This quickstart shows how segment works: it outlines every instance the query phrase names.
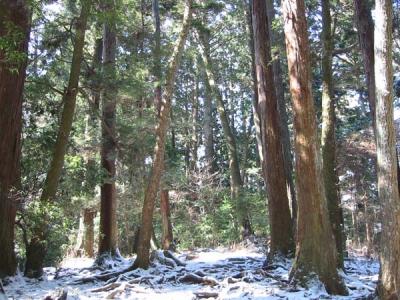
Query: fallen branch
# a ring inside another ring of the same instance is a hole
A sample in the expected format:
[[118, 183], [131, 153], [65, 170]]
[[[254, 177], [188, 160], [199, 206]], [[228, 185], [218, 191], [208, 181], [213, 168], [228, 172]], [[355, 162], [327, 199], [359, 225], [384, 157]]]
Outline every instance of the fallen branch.
[[198, 298], [209, 298], [213, 297], [214, 298], [218, 297], [220, 295], [216, 292], [209, 292], [205, 291], [202, 291], [198, 292], [193, 292], [194, 295]]

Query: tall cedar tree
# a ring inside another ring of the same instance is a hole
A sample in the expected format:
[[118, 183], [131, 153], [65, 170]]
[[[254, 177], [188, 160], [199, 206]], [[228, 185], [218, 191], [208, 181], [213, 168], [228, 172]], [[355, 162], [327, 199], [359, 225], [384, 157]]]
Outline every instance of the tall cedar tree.
[[[51, 163], [47, 174], [40, 201], [45, 204], [47, 201], [51, 201], [55, 198], [59, 180], [60, 178], [73, 120], [76, 103], [76, 98], [78, 91], [78, 86], [85, 39], [85, 33], [92, 0], [82, 0], [81, 3], [82, 6], [80, 15], [76, 22], [76, 27], [74, 41], [74, 46], [68, 85], [63, 98], [64, 105], [63, 109], [58, 133]], [[45, 217], [35, 229], [26, 250], [26, 255], [25, 276], [32, 277], [38, 277], [42, 275], [43, 271], [43, 264], [46, 252], [46, 240], [48, 233], [48, 228]]]
[[243, 183], [240, 172], [238, 151], [235, 138], [224, 103], [221, 92], [218, 88], [216, 78], [214, 66], [209, 53], [209, 36], [205, 33], [200, 33], [199, 36], [200, 41], [199, 50], [206, 73], [206, 79], [205, 83], [206, 89], [211, 91], [214, 98], [215, 96], [217, 111], [222, 125], [226, 146], [228, 151], [230, 175], [231, 195], [234, 202], [236, 202], [238, 219], [242, 237], [245, 237], [253, 233], [247, 211], [246, 205], [241, 198]]
[[375, 42], [375, 75], [380, 79], [376, 81], [376, 128], [378, 188], [378, 193], [382, 208], [382, 228], [380, 262], [381, 266], [378, 290], [380, 299], [400, 299], [400, 262], [399, 258], [400, 248], [400, 202], [397, 178], [396, 136], [393, 121], [393, 98], [392, 33], [392, 1], [388, 0], [377, 0], [375, 8], [375, 30], [374, 34]]
[[[293, 176], [293, 158], [291, 148], [290, 134], [288, 124], [288, 115], [286, 107], [286, 103], [283, 78], [281, 64], [282, 61], [278, 50], [272, 53], [272, 65], [274, 77], [274, 83], [278, 105], [280, 123], [281, 139], [282, 143], [284, 160], [286, 185], [291, 208], [291, 214], [294, 231], [295, 231], [297, 212], [297, 206], [294, 183]], [[276, 29], [272, 25], [276, 15], [273, 0], [266, 0], [267, 9], [268, 29], [269, 29], [271, 45], [271, 49], [275, 48], [279, 49], [284, 47], [283, 31], [280, 35], [280, 31]], [[280, 6], [280, 1], [278, 1], [278, 5]]]
[[165, 147], [165, 143], [169, 122], [171, 107], [171, 99], [173, 95], [176, 75], [180, 62], [180, 60], [189, 31], [192, 12], [192, 0], [186, 0], [182, 28], [167, 67], [166, 80], [165, 88], [161, 100], [161, 108], [156, 131], [156, 144], [154, 150], [153, 165], [145, 194], [142, 212], [142, 219], [138, 245], [137, 250], [137, 257], [134, 263], [134, 267], [148, 268], [149, 264], [149, 256], [150, 242], [153, 230], [153, 215], [155, 202], [160, 185], [160, 182], [164, 164]]
[[296, 183], [298, 206], [297, 237], [295, 261], [290, 273], [290, 278], [294, 281], [298, 281], [306, 284], [308, 279], [315, 274], [330, 294], [348, 294], [347, 290], [337, 271], [337, 256], [335, 244], [330, 224], [327, 206], [322, 180], [322, 175], [314, 105], [311, 86], [311, 75], [305, 6], [303, 0], [283, 0], [283, 6], [284, 24], [291, 94], [294, 117], [296, 165]]
[[332, 70], [333, 36], [332, 35], [330, 5], [330, 0], [322, 0], [322, 31], [321, 35], [322, 47], [322, 127], [321, 138], [323, 169], [323, 176], [325, 192], [332, 229], [335, 239], [338, 258], [338, 267], [343, 269], [343, 216], [340, 203], [338, 184], [338, 178], [336, 170], [336, 147], [335, 124], [336, 119], [335, 112], [335, 103], [333, 91]]
[[252, 17], [254, 37], [255, 60], [258, 89], [258, 108], [261, 120], [262, 144], [265, 168], [264, 177], [267, 188], [270, 230], [270, 249], [268, 262], [272, 262], [281, 255], [286, 256], [293, 252], [294, 246], [292, 234], [291, 218], [285, 176], [284, 161], [281, 140], [281, 134], [277, 100], [274, 84], [274, 79], [271, 61], [270, 34], [267, 22], [267, 12], [265, 0], [253, 0]]
[[105, 170], [107, 177], [101, 186], [101, 199], [100, 220], [99, 243], [99, 249], [98, 254], [100, 258], [104, 254], [113, 256], [118, 255], [117, 246], [117, 221], [116, 217], [117, 203], [115, 182], [116, 170], [116, 106], [117, 88], [115, 58], [116, 58], [116, 27], [115, 4], [114, 0], [104, 0], [103, 5], [103, 10], [107, 17], [103, 26], [103, 87], [101, 95], [102, 107], [102, 132], [101, 155], [101, 167]]
[[[11, 45], [15, 45], [15, 48], [0, 51], [0, 164], [0, 239], [1, 243], [0, 250], [0, 278], [9, 275], [13, 275], [16, 270], [16, 262], [14, 250], [14, 227], [16, 212], [18, 187], [20, 182], [21, 131], [22, 125], [22, 97], [24, 85], [30, 25], [30, 17], [27, 1], [4, 0], [0, 2], [0, 39], [6, 39]], [[8, 57], [6, 51], [13, 52], [22, 58], [14, 62], [12, 57]]]

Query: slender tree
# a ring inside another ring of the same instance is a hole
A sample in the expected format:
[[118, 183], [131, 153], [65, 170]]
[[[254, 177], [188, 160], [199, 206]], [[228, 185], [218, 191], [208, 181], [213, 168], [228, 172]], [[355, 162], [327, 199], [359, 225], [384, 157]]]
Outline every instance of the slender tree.
[[325, 286], [329, 294], [347, 294], [347, 291], [337, 271], [337, 254], [329, 218], [326, 199], [322, 182], [322, 174], [317, 134], [316, 121], [311, 85], [311, 75], [305, 6], [303, 0], [283, 0], [284, 25], [290, 84], [294, 117], [296, 166], [296, 188], [298, 204], [296, 255], [294, 263], [289, 276], [294, 281], [305, 282], [314, 274]]
[[[6, 41], [15, 48], [8, 49], [0, 48], [0, 161], [0, 239], [1, 243], [0, 250], [0, 278], [9, 275], [14, 275], [16, 268], [16, 262], [14, 250], [14, 227], [20, 178], [21, 135], [22, 119], [22, 97], [24, 85], [29, 37], [30, 21], [30, 15], [27, 1], [23, 1], [5, 0], [0, 2], [0, 39]], [[19, 59], [15, 60], [8, 55], [14, 52]]]
[[272, 262], [281, 255], [286, 256], [293, 252], [294, 246], [292, 235], [291, 217], [290, 213], [288, 197], [286, 186], [283, 153], [281, 138], [281, 132], [276, 94], [274, 86], [274, 79], [271, 61], [270, 34], [267, 22], [267, 10], [265, 0], [253, 0], [252, 17], [254, 37], [255, 59], [256, 71], [258, 87], [258, 109], [260, 114], [262, 133], [262, 144], [265, 167], [264, 168], [264, 173], [267, 190], [270, 230], [270, 244], [269, 261]]
[[[83, 49], [85, 41], [85, 33], [92, 0], [81, 0], [81, 13], [77, 20], [74, 41], [74, 47], [71, 65], [68, 85], [64, 94], [63, 101], [64, 105], [61, 117], [60, 125], [50, 166], [46, 178], [40, 200], [44, 204], [54, 199], [56, 195], [58, 185], [64, 161], [64, 157], [66, 152], [69, 136], [72, 126], [76, 103], [76, 98], [78, 91], [78, 86], [83, 55]], [[32, 236], [26, 251], [26, 256], [25, 275], [29, 277], [38, 277], [42, 275], [44, 258], [46, 253], [46, 240], [48, 233], [48, 228], [45, 217], [35, 228]]]
[[81, 3], [82, 6], [80, 15], [76, 23], [76, 29], [75, 33], [73, 54], [68, 85], [63, 98], [64, 107], [63, 108], [60, 124], [53, 155], [41, 196], [41, 201], [48, 201], [53, 199], [56, 195], [56, 194], [61, 173], [64, 162], [64, 158], [68, 143], [69, 136], [72, 126], [76, 103], [76, 98], [78, 91], [78, 86], [83, 55], [83, 49], [85, 41], [85, 33], [92, 0], [82, 0]]
[[397, 164], [395, 132], [393, 121], [393, 95], [392, 36], [392, 1], [388, 0], [377, 0], [375, 8], [375, 29], [374, 33], [375, 43], [375, 75], [380, 79], [376, 81], [376, 131], [378, 178], [378, 193], [380, 201], [382, 205], [382, 228], [380, 262], [381, 266], [378, 288], [379, 298], [384, 300], [389, 299], [400, 299], [400, 262], [399, 258], [400, 248], [400, 202], [397, 178]]
[[103, 9], [107, 17], [103, 27], [103, 87], [101, 95], [102, 107], [102, 132], [101, 155], [101, 164], [106, 173], [106, 178], [101, 187], [100, 231], [99, 232], [99, 250], [98, 252], [99, 258], [104, 255], [118, 256], [117, 241], [117, 222], [116, 217], [117, 203], [115, 182], [116, 168], [116, 103], [117, 91], [115, 58], [116, 60], [116, 34], [115, 13], [116, 9], [114, 0], [104, 0], [103, 5]]
[[161, 100], [161, 108], [156, 131], [156, 144], [154, 150], [153, 164], [149, 180], [146, 188], [142, 212], [142, 219], [138, 245], [137, 250], [137, 257], [134, 263], [134, 267], [148, 268], [149, 264], [149, 256], [150, 242], [153, 230], [153, 215], [156, 196], [159, 189], [162, 172], [164, 164], [165, 144], [166, 136], [169, 123], [171, 105], [171, 101], [174, 91], [175, 78], [179, 65], [185, 42], [189, 32], [192, 10], [192, 0], [186, 0], [182, 28], [171, 57], [168, 63], [165, 88]]
[[330, 0], [322, 0], [322, 31], [321, 35], [322, 45], [322, 120], [321, 145], [322, 147], [323, 176], [325, 192], [332, 229], [335, 239], [338, 258], [338, 267], [343, 269], [343, 216], [340, 203], [338, 184], [338, 178], [336, 170], [336, 147], [335, 124], [335, 102], [333, 92], [332, 69], [332, 60], [333, 42], [330, 7]]

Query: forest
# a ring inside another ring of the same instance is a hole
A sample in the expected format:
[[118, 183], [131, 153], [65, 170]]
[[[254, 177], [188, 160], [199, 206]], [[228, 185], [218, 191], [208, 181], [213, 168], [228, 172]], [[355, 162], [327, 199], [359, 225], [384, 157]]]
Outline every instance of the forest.
[[0, 299], [164, 299], [400, 299], [400, 168], [397, 141], [400, 137], [400, 0], [0, 0]]

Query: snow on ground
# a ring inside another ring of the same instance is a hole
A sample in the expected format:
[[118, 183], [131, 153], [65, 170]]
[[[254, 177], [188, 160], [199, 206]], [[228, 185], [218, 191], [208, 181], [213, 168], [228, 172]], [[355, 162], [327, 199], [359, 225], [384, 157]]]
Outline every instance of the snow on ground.
[[[203, 296], [207, 296], [211, 299], [229, 299], [233, 300], [250, 299], [262, 300], [287, 299], [364, 299], [373, 292], [378, 278], [379, 265], [377, 261], [354, 256], [345, 261], [346, 272], [343, 276], [350, 293], [350, 296], [329, 296], [320, 284], [315, 282], [309, 290], [299, 287], [294, 287], [288, 284], [288, 272], [290, 268], [290, 261], [284, 262], [273, 270], [265, 271], [262, 267], [265, 257], [261, 252], [253, 248], [234, 250], [220, 248], [212, 250], [206, 249], [180, 253], [179, 258], [185, 262], [187, 266], [174, 268], [156, 263], [148, 270], [135, 270], [119, 276], [117, 281], [108, 285], [113, 288], [107, 291], [95, 291], [108, 283], [101, 281], [83, 284], [73, 284], [77, 280], [94, 275], [101, 272], [87, 269], [92, 265], [93, 260], [85, 258], [75, 258], [64, 261], [60, 269], [46, 268], [46, 274], [43, 280], [35, 280], [17, 276], [9, 279], [6, 283], [5, 290], [9, 299], [43, 299], [48, 295], [53, 294], [58, 289], [66, 289], [68, 293], [68, 299], [133, 299], [169, 300], [183, 300], [198, 299]], [[180, 282], [186, 274], [195, 274], [200, 278], [207, 279], [210, 283], [206, 285]], [[113, 270], [126, 268], [132, 261], [123, 259]]]

